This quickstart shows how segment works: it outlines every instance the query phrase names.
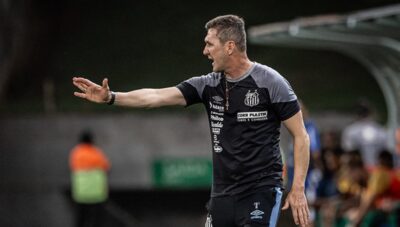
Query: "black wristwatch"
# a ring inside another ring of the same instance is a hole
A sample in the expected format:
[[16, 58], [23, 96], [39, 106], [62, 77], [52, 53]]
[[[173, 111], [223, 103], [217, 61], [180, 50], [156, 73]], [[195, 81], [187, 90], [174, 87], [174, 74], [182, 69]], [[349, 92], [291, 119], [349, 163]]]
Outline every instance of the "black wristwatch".
[[115, 101], [116, 94], [112, 91], [111, 92], [111, 98], [107, 103], [107, 105], [113, 105]]

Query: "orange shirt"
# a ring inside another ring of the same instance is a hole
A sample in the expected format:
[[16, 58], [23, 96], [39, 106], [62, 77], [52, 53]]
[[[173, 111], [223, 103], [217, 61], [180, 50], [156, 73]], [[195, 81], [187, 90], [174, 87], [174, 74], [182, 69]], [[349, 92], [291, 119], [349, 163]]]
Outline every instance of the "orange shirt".
[[106, 171], [110, 168], [110, 164], [108, 160], [101, 150], [95, 146], [90, 144], [79, 144], [71, 151], [70, 158], [70, 167], [72, 171], [82, 170], [101, 169]]

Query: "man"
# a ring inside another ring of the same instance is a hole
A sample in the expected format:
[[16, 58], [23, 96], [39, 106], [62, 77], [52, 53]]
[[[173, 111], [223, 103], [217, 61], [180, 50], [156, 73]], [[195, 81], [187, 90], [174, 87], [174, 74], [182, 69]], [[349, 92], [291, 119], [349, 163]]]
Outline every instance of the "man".
[[386, 217], [386, 214], [395, 214], [397, 209], [399, 208], [400, 200], [400, 174], [394, 167], [393, 153], [383, 149], [378, 155], [376, 168], [373, 169], [369, 177], [367, 187], [364, 193], [362, 194], [359, 206], [348, 211], [347, 215], [350, 222], [349, 226], [399, 226], [398, 225], [400, 221], [397, 218], [397, 222], [389, 225], [390, 219]]
[[304, 184], [309, 162], [309, 142], [296, 96], [287, 81], [274, 70], [266, 66], [250, 61], [246, 53], [246, 37], [243, 19], [233, 15], [215, 17], [206, 24], [207, 32], [203, 54], [212, 60], [213, 72], [203, 76], [191, 78], [174, 87], [158, 89], [141, 89], [128, 92], [110, 92], [107, 79], [103, 80], [102, 87], [84, 78], [73, 78], [73, 84], [82, 91], [73, 93], [77, 96], [93, 102], [113, 104], [121, 106], [150, 108], [173, 105], [188, 106], [197, 103], [203, 103], [208, 113], [212, 140], [214, 173], [207, 225], [217, 227], [233, 227], [276, 226], [282, 194], [282, 163], [279, 146], [280, 125], [282, 121], [294, 137], [295, 171], [293, 185], [282, 209], [286, 209], [291, 206], [295, 223], [305, 227], [308, 223], [309, 212], [304, 192]]
[[360, 150], [364, 163], [369, 171], [373, 170], [377, 164], [377, 158], [380, 151], [388, 149], [388, 139], [387, 130], [382, 126], [374, 119], [373, 112], [371, 108], [370, 103], [366, 100], [362, 99], [357, 103], [356, 107], [356, 111], [357, 117], [355, 121], [344, 129], [341, 140], [342, 142], [342, 147], [345, 151]]
[[71, 176], [72, 196], [73, 200], [77, 205], [77, 221], [76, 226], [81, 227], [98, 226], [99, 222], [98, 218], [103, 216], [104, 203], [105, 203], [108, 197], [108, 192], [107, 173], [110, 168], [110, 163], [109, 161], [100, 148], [96, 147], [93, 142], [93, 137], [92, 133], [88, 131], [84, 131], [81, 135], [79, 143], [71, 150], [69, 163], [70, 161]]

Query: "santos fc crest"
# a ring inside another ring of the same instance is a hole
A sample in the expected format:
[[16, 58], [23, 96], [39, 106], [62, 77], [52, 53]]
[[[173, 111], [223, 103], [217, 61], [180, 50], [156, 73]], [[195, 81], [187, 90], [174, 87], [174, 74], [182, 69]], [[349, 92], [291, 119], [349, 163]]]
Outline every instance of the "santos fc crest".
[[254, 90], [254, 93], [253, 91], [252, 93], [250, 89], [245, 96], [244, 104], [251, 107], [255, 106], [259, 104], [259, 95], [257, 91], [258, 90]]

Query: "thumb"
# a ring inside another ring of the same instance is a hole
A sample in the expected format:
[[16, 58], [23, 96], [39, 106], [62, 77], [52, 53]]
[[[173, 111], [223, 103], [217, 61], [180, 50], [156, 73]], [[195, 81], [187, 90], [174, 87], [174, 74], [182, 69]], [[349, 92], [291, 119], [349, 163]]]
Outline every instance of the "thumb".
[[288, 200], [285, 200], [284, 207], [283, 205], [282, 210], [285, 210], [289, 208], [289, 204]]
[[108, 89], [109, 88], [108, 83], [108, 79], [106, 78], [104, 78], [102, 82], [102, 86], [104, 89]]

